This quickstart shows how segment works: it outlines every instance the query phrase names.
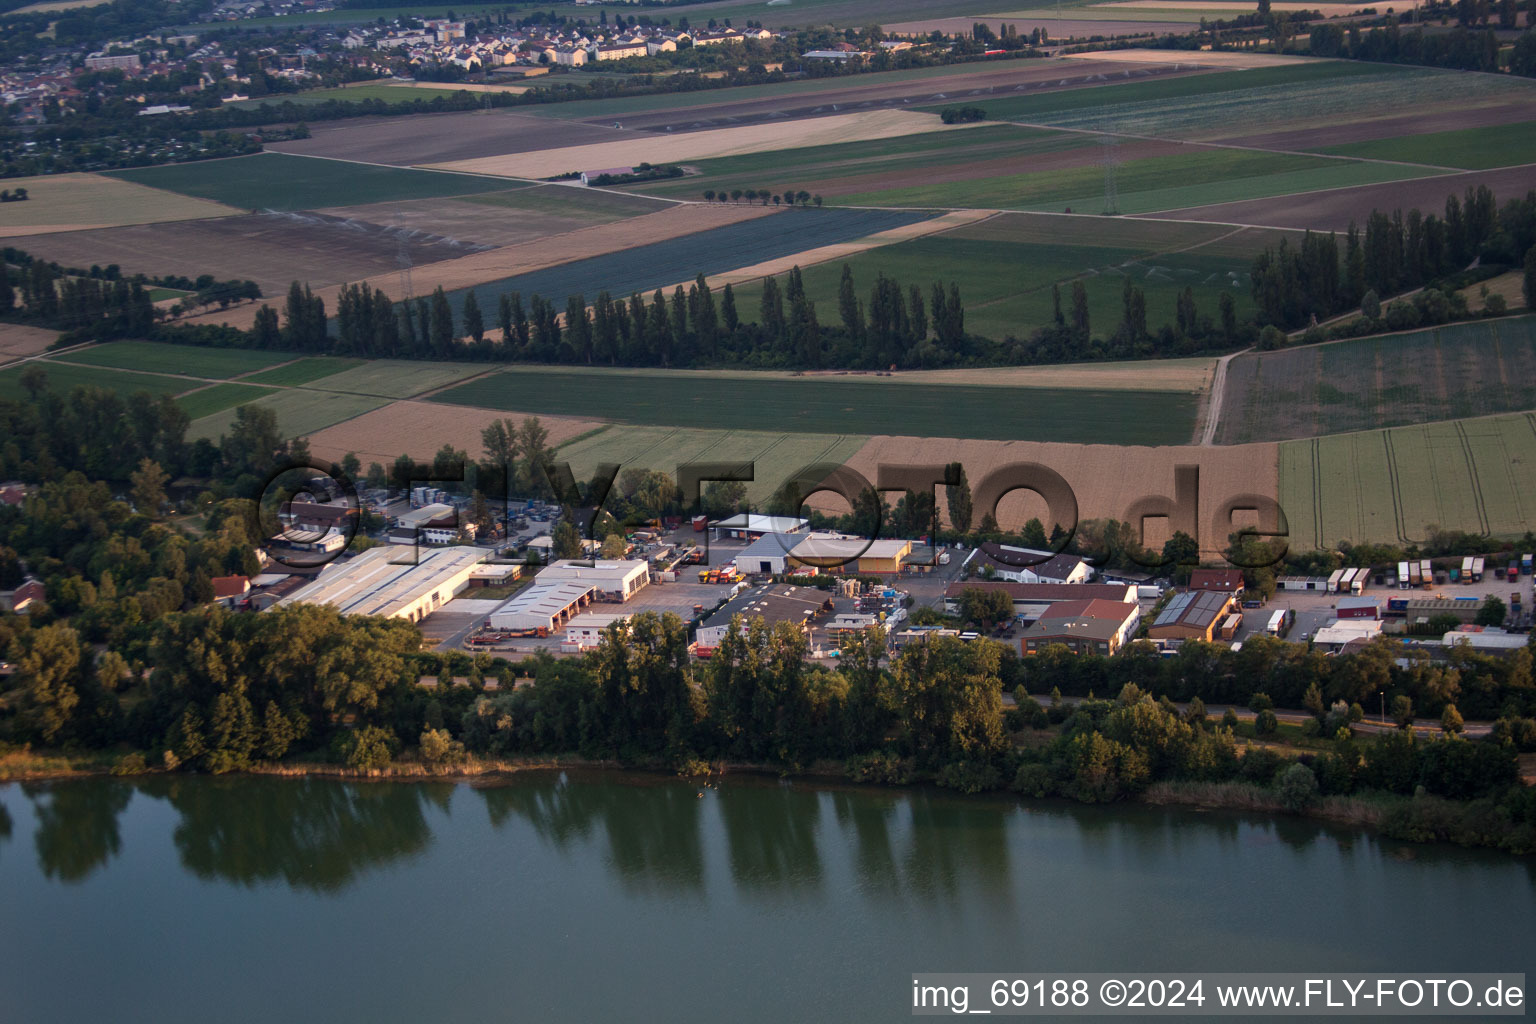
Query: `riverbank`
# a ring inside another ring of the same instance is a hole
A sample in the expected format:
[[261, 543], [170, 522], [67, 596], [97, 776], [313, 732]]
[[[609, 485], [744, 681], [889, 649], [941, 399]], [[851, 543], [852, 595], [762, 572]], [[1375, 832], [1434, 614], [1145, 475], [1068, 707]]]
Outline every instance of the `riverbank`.
[[[1313, 820], [1331, 825], [1371, 830], [1391, 839], [1422, 844], [1442, 843], [1467, 847], [1489, 847], [1524, 857], [1536, 852], [1536, 838], [1500, 819], [1492, 800], [1452, 801], [1424, 794], [1410, 797], [1378, 792], [1346, 796], [1317, 796], [1299, 808], [1288, 807], [1277, 789], [1241, 782], [1159, 781], [1124, 802], [1205, 811], [1224, 811]], [[326, 762], [257, 764], [235, 776], [318, 777], [349, 781], [387, 781], [491, 783], [521, 773], [563, 770], [636, 773], [710, 780], [736, 775], [788, 778], [813, 784], [870, 786], [906, 790], [933, 784], [930, 778], [911, 778], [900, 781], [853, 780], [842, 762], [824, 761], [796, 770], [765, 764], [694, 761], [681, 770], [659, 764], [625, 764], [613, 759], [595, 759], [572, 756], [511, 758], [468, 757], [460, 763], [445, 766], [400, 760], [380, 769], [358, 769]], [[149, 767], [141, 758], [39, 753], [24, 749], [0, 753], [0, 783], [59, 781], [105, 776], [161, 776], [178, 774], [165, 768]], [[1027, 804], [1027, 797], [1008, 790], [997, 790], [988, 795], [1010, 795]]]

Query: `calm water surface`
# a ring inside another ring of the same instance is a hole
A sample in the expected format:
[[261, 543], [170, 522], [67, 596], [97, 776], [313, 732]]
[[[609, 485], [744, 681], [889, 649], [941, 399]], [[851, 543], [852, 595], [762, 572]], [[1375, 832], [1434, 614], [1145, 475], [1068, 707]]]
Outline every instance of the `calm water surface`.
[[1531, 861], [1455, 848], [1414, 846], [1300, 822], [1129, 806], [1025, 805], [1011, 798], [967, 798], [940, 792], [827, 788], [742, 778], [712, 789], [665, 777], [545, 772], [490, 786], [259, 778], [111, 780], [0, 786], [0, 1021], [903, 1021], [912, 971], [1205, 970], [1529, 971], [1536, 977], [1536, 878]]

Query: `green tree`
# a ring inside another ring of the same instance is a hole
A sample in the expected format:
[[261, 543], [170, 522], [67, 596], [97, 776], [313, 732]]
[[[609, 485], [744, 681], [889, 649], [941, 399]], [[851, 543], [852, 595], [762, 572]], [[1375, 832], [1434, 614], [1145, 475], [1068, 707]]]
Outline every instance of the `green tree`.
[[1295, 814], [1304, 810], [1316, 799], [1319, 787], [1317, 779], [1312, 769], [1299, 763], [1293, 763], [1276, 775], [1275, 786], [1278, 797], [1285, 808]]
[[1011, 619], [1014, 613], [1012, 598], [1005, 590], [977, 587], [967, 587], [962, 592], [959, 604], [959, 610], [963, 620], [979, 624], [985, 629], [990, 629], [994, 625]]
[[626, 553], [627, 544], [623, 536], [618, 533], [609, 533], [603, 540], [600, 551], [600, 557], [606, 560], [616, 560], [623, 559]]
[[1261, 736], [1271, 736], [1278, 730], [1278, 719], [1273, 710], [1266, 708], [1257, 712], [1255, 719], [1255, 734]]
[[1502, 627], [1507, 617], [1507, 606], [1498, 596], [1488, 595], [1475, 615], [1475, 624], [1487, 627]]
[[1410, 729], [1413, 723], [1415, 711], [1412, 699], [1406, 695], [1400, 694], [1393, 697], [1391, 704], [1391, 715], [1399, 729]]
[[397, 748], [397, 741], [393, 732], [387, 728], [367, 724], [351, 734], [346, 745], [345, 763], [351, 768], [362, 771], [377, 771], [389, 766]]
[[551, 557], [555, 559], [577, 559], [583, 556], [582, 540], [576, 526], [567, 520], [562, 520], [552, 531]]
[[946, 470], [946, 475], [957, 480], [955, 484], [946, 484], [945, 494], [951, 526], [962, 535], [970, 532], [973, 512], [972, 495], [963, 464], [959, 462], [949, 464]]
[[79, 637], [72, 628], [64, 625], [51, 625], [28, 631], [15, 644], [15, 672], [23, 699], [23, 719], [30, 731], [48, 743], [53, 743], [64, 735], [80, 700], [76, 677], [82, 660]]
[[137, 469], [130, 476], [130, 493], [135, 507], [140, 513], [156, 519], [160, 518], [161, 511], [167, 503], [165, 485], [170, 476], [153, 459], [145, 458], [140, 461]]
[[989, 641], [965, 643], [954, 637], [941, 637], [903, 649], [892, 667], [892, 684], [907, 746], [923, 766], [934, 768], [956, 761], [988, 762], [1002, 755], [1008, 746], [1002, 720], [1000, 665], [1002, 646]]
[[1460, 734], [1464, 729], [1464, 720], [1454, 704], [1446, 704], [1441, 716], [1441, 727], [1443, 732], [1448, 735]]
[[462, 315], [463, 331], [477, 343], [483, 341], [485, 332], [483, 317], [473, 289], [466, 291], [462, 307]]

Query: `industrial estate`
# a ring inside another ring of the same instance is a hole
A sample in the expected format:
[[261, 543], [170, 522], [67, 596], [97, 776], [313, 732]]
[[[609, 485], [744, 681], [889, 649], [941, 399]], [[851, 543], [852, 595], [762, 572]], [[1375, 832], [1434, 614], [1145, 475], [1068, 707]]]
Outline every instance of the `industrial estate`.
[[[1376, 842], [1462, 844], [1526, 858], [1536, 851], [1536, 593], [1536, 0], [1417, 0], [1405, 6], [1193, 0], [1057, 0], [1010, 6], [958, 0], [662, 0], [444, 4], [353, 0], [0, 0], [0, 845], [12, 834], [6, 798], [25, 791], [41, 830], [75, 792], [179, 801], [212, 776], [305, 775], [306, 799], [368, 803], [366, 778], [468, 778], [514, 791], [528, 770], [633, 770], [704, 808], [735, 783], [890, 787], [911, 800], [974, 798], [1039, 809], [1130, 801], [1364, 831]], [[541, 841], [569, 842], [564, 776], [525, 808]], [[304, 845], [277, 795], [259, 809], [263, 850]], [[84, 874], [116, 857], [115, 830], [82, 824]], [[186, 865], [259, 859], [253, 847], [213, 840]], [[611, 837], [614, 863], [669, 841]], [[379, 860], [424, 847], [400, 832]], [[9, 780], [55, 780], [49, 801]]]

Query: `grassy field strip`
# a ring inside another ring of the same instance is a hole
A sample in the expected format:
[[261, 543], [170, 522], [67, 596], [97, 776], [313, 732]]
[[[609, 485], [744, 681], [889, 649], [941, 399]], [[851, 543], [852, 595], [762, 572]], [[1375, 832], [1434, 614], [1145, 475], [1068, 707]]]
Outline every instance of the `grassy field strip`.
[[473, 175], [382, 166], [351, 161], [269, 152], [249, 156], [112, 171], [108, 176], [150, 187], [224, 203], [247, 211], [269, 210], [292, 211], [412, 199], [448, 197], [507, 189], [507, 180]]
[[832, 433], [856, 424], [861, 433], [1101, 443], [1181, 444], [1190, 438], [1198, 399], [1193, 393], [955, 385], [939, 389], [908, 383], [892, 383], [882, 389], [836, 380], [765, 380], [726, 387], [702, 387], [686, 370], [671, 377], [651, 377], [646, 388], [637, 388], [620, 377], [551, 371], [540, 374], [538, 389], [508, 387], [503, 373], [481, 377], [432, 396], [431, 401], [482, 408], [610, 419], [637, 424], [699, 429], [755, 429], [765, 422], [792, 423], [803, 431]]
[[221, 383], [202, 387], [178, 396], [177, 403], [190, 418], [195, 420], [254, 401], [275, 393], [272, 388], [236, 383]]
[[[287, 389], [265, 396], [251, 403], [273, 410], [285, 435], [291, 437], [305, 436], [388, 404], [389, 399], [370, 396], [316, 392], [303, 389]], [[231, 407], [193, 421], [187, 435], [189, 440], [206, 437], [215, 440], [222, 434], [227, 433], [234, 419], [235, 409]]]
[[18, 400], [27, 396], [20, 383], [21, 374], [30, 366], [38, 366], [46, 371], [49, 388], [66, 394], [75, 387], [99, 387], [123, 396], [142, 390], [157, 395], [175, 395], [188, 390], [203, 381], [152, 373], [138, 373], [119, 369], [52, 362], [44, 359], [35, 359], [21, 365], [14, 365], [0, 371], [0, 398]]
[[1323, 147], [1316, 152], [1367, 159], [1383, 159], [1422, 163], [1436, 162], [1464, 169], [1487, 169], [1536, 163], [1536, 121], [1379, 139]]
[[261, 370], [293, 358], [293, 354], [289, 353], [227, 348], [208, 348], [123, 339], [72, 351], [58, 360], [71, 363], [226, 380], [249, 372]]
[[[1118, 210], [1123, 214], [1147, 214], [1213, 203], [1264, 198], [1434, 175], [1441, 172], [1411, 165], [1332, 160], [1306, 154], [1279, 154], [1258, 150], [1200, 148], [1194, 152], [1134, 160], [1117, 167]], [[1094, 165], [891, 189], [839, 197], [839, 204], [910, 207], [977, 207], [1018, 210], [1102, 212], [1104, 208], [1104, 172], [1102, 166]]]
[[306, 389], [394, 399], [409, 398], [485, 372], [487, 366], [477, 363], [432, 362], [408, 360], [370, 360], [348, 369], [312, 380], [304, 385]]
[[1536, 523], [1536, 505], [1520, 467], [1536, 464], [1536, 427], [1529, 414], [1520, 413], [1361, 432], [1281, 444], [1278, 464], [1280, 501], [1288, 516], [1293, 550], [1330, 547], [1344, 540], [1359, 542], [1422, 541], [1431, 526], [1504, 536], [1523, 534]]

